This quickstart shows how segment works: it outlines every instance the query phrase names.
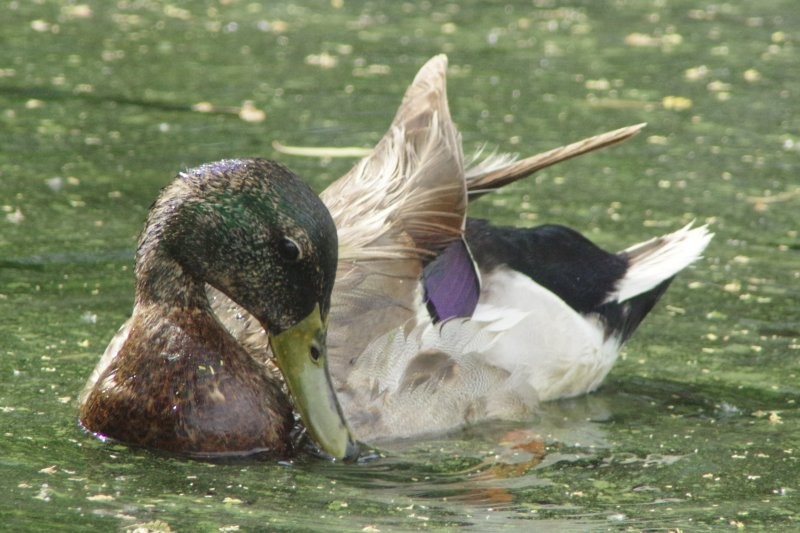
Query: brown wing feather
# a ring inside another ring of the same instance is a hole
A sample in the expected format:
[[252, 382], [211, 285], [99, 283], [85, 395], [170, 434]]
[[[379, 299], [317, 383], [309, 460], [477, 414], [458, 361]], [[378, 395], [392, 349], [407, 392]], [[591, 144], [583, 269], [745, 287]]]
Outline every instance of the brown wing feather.
[[335, 378], [348, 375], [345, 367], [365, 349], [368, 343], [402, 324], [410, 324], [414, 319], [419, 297], [417, 286], [425, 258], [434, 255], [463, 232], [467, 201], [461, 140], [450, 116], [446, 94], [446, 57], [441, 55], [433, 58], [422, 68], [407, 91], [391, 125], [370, 156], [362, 160], [349, 172], [326, 189], [321, 195], [339, 229], [339, 264], [332, 302], [328, 344], [331, 373]]
[[481, 195], [528, 176], [542, 169], [574, 157], [621, 142], [639, 133], [647, 124], [636, 124], [600, 134], [517, 161], [504, 159], [499, 167], [490, 166], [487, 170], [478, 172], [468, 173], [467, 184], [471, 201]]

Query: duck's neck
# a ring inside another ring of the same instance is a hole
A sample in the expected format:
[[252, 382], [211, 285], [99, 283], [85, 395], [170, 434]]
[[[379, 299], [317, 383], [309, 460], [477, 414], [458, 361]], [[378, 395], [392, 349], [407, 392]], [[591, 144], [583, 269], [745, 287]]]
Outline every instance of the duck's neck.
[[209, 305], [205, 290], [205, 284], [185, 271], [180, 264], [159, 246], [141, 250], [137, 253], [136, 274], [137, 279], [136, 296], [136, 304], [157, 304], [172, 308], [193, 309], [208, 309]]

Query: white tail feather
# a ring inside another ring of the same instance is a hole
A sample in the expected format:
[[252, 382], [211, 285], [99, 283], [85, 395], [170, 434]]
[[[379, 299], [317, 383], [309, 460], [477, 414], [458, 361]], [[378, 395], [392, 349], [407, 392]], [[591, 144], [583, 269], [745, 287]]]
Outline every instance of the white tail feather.
[[606, 300], [622, 302], [652, 289], [663, 281], [675, 275], [699, 258], [713, 236], [705, 225], [694, 228], [691, 223], [675, 232], [648, 240], [625, 249], [622, 253], [628, 257], [630, 265], [625, 277], [618, 283], [617, 290]]

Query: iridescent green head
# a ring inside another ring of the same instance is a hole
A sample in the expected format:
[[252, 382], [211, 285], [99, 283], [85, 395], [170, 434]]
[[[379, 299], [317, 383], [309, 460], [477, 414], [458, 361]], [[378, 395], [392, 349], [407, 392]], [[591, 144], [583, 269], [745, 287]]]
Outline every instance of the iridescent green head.
[[335, 226], [325, 206], [307, 184], [287, 169], [271, 161], [260, 159], [246, 160], [226, 160], [201, 166], [182, 173], [161, 197], [167, 205], [156, 206], [150, 220], [155, 222], [168, 217], [171, 223], [164, 226], [160, 241], [165, 251], [182, 265], [185, 271], [222, 291], [258, 318], [271, 334], [278, 334], [308, 315], [315, 306], [319, 305], [323, 318], [327, 317], [337, 261], [337, 242]]

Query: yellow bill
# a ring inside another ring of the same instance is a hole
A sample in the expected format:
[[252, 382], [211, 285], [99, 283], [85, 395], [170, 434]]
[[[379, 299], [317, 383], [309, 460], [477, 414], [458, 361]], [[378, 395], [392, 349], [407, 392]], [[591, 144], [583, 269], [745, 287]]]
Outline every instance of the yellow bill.
[[271, 337], [271, 347], [294, 401], [296, 407], [311, 436], [326, 453], [337, 459], [354, 459], [358, 454], [358, 447], [346, 423], [332, 385], [327, 365], [326, 325], [322, 320], [318, 304], [309, 315], [299, 323], [277, 335]]

